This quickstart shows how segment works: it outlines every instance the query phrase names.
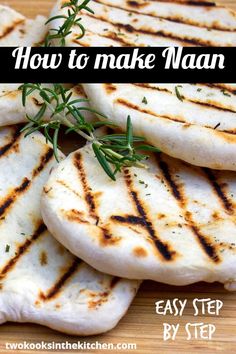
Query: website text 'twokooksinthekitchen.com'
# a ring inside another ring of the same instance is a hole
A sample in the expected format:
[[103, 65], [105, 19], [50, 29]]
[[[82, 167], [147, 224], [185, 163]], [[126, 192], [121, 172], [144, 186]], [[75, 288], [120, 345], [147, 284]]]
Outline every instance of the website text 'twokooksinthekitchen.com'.
[[45, 342], [47, 341], [33, 342], [24, 341], [16, 343], [17, 342], [6, 343], [5, 348], [10, 351], [15, 350], [122, 350], [137, 350], [137, 343], [105, 343], [96, 341], [91, 343], [92, 342], [80, 341], [74, 342], [72, 343], [67, 341], [63, 342]]

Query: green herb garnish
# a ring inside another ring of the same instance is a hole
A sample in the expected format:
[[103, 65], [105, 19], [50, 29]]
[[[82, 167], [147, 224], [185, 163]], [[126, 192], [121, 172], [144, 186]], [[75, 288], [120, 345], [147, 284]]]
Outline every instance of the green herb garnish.
[[9, 253], [8, 252], [10, 251], [10, 245], [8, 243], [5, 248], [5, 252]]
[[232, 97], [231, 96], [225, 89], [222, 89], [221, 91], [223, 94], [224, 95], [228, 97]]
[[[137, 152], [138, 150], [159, 152], [160, 150], [145, 144], [137, 145], [137, 143], [143, 143], [145, 138], [133, 135], [133, 130], [130, 116], [127, 117], [126, 134], [113, 134], [97, 137], [94, 130], [100, 126], [114, 126], [115, 124], [111, 122], [102, 114], [87, 106], [78, 106], [78, 104], [89, 101], [86, 99], [79, 99], [71, 100], [71, 91], [58, 84], [54, 84], [52, 88], [43, 87], [42, 84], [24, 84], [18, 88], [22, 90], [22, 104], [26, 106], [28, 96], [33, 93], [37, 93], [41, 97], [42, 101], [41, 107], [34, 117], [26, 116], [29, 122], [22, 130], [28, 135], [38, 130], [43, 130], [47, 141], [52, 142], [55, 157], [59, 162], [58, 147], [58, 137], [60, 129], [63, 125], [67, 127], [66, 133], [75, 132], [91, 143], [95, 156], [105, 172], [112, 180], [116, 180], [115, 175], [124, 167], [129, 167], [133, 166], [143, 168], [148, 167], [141, 162], [149, 157], [148, 156]], [[85, 111], [89, 111], [104, 118], [104, 122], [87, 123], [83, 113]], [[44, 121], [44, 114], [47, 109], [51, 112], [51, 121]], [[74, 123], [68, 116], [73, 117]]]
[[181, 86], [175, 86], [175, 91], [177, 98], [181, 101], [183, 101], [183, 97], [184, 98], [181, 94], [179, 90], [180, 87], [183, 87]]
[[46, 25], [55, 20], [60, 19], [64, 20], [63, 24], [58, 28], [49, 29], [50, 31], [46, 37], [45, 42], [46, 47], [50, 46], [53, 40], [58, 40], [60, 46], [65, 46], [66, 42], [66, 37], [72, 33], [72, 29], [75, 25], [79, 27], [82, 33], [75, 39], [81, 39], [85, 33], [85, 29], [81, 22], [81, 18], [77, 17], [81, 10], [85, 10], [90, 13], [94, 14], [93, 10], [86, 5], [92, 0], [84, 0], [80, 5], [78, 0], [70, 0], [62, 5], [61, 9], [68, 8], [67, 14], [63, 15], [59, 15], [52, 17], [45, 23]]
[[144, 96], [142, 100], [142, 103], [147, 104], [148, 102], [146, 97]]

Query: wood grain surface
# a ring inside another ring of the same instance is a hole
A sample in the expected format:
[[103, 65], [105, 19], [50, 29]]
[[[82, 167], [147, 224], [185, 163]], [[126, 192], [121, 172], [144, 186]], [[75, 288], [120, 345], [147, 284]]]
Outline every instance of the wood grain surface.
[[[18, 324], [8, 323], [0, 326], [0, 354], [5, 353], [15, 353], [16, 351], [10, 350], [6, 350], [6, 343], [27, 341], [36, 343], [41, 341], [52, 342], [69, 342], [86, 341], [91, 343], [97, 341], [104, 343], [136, 343], [137, 349], [132, 351], [120, 350], [120, 353], [136, 353], [140, 354], [159, 353], [213, 353], [217, 352], [230, 353], [236, 353], [236, 293], [230, 293], [224, 290], [222, 285], [218, 284], [212, 284], [200, 283], [185, 287], [174, 287], [152, 282], [144, 282], [134, 302], [126, 315], [115, 329], [104, 335], [87, 338], [73, 337], [58, 333], [45, 327], [32, 324]], [[38, 14], [48, 15], [50, 9], [55, 0], [14, 0], [0, 1], [1, 4], [9, 5], [27, 16], [32, 17]], [[182, 317], [175, 317], [170, 315], [164, 316], [155, 314], [155, 304], [156, 300], [175, 299], [173, 298], [188, 299], [187, 307]], [[195, 298], [209, 298], [222, 300], [224, 304], [219, 316], [214, 316], [204, 315], [196, 317], [193, 314], [192, 300]], [[212, 340], [201, 340], [197, 339], [187, 340], [187, 336], [184, 327], [187, 322], [195, 323], [199, 322], [215, 324], [216, 330]], [[163, 328], [163, 322], [174, 324], [180, 323], [180, 328], [175, 341], [164, 341], [162, 336]], [[220, 0], [219, 3], [230, 7], [236, 10], [236, 0]], [[110, 353], [111, 351], [84, 350], [83, 353]], [[28, 350], [19, 352], [31, 354], [36, 352]], [[37, 350], [38, 353], [48, 353], [49, 351], [41, 350]], [[68, 351], [61, 350], [60, 353], [68, 353]]]
[[[0, 0], [0, 3], [3, 4], [11, 6], [25, 15], [30, 17], [34, 17], [35, 15], [40, 14], [47, 16], [49, 12], [55, 1], [56, 0], [3, 0], [5, 1]], [[217, 2], [233, 9], [236, 9], [236, 0], [218, 0]]]

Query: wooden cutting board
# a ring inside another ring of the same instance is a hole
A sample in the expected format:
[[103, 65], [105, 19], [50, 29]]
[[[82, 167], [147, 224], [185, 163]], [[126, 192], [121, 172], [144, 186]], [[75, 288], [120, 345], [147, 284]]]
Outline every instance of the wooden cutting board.
[[[142, 354], [157, 353], [214, 353], [218, 351], [225, 353], [236, 353], [236, 293], [230, 293], [224, 290], [222, 285], [218, 284], [212, 284], [200, 283], [184, 287], [174, 287], [152, 282], [144, 282], [137, 296], [127, 314], [115, 329], [104, 335], [87, 338], [74, 337], [61, 334], [42, 326], [30, 324], [20, 324], [8, 323], [0, 326], [0, 353], [13, 353], [13, 351], [6, 350], [6, 343], [15, 342], [21, 342], [26, 339], [29, 342], [53, 341], [58, 342], [69, 342], [86, 341], [91, 343], [98, 341], [101, 343], [136, 343], [138, 349], [131, 351], [123, 350], [122, 353], [138, 353]], [[0, 3], [10, 5], [27, 16], [32, 17], [38, 13], [47, 15], [55, 0], [7, 0]], [[168, 315], [164, 316], [155, 314], [155, 301], [162, 300], [173, 299], [178, 298], [182, 300], [187, 299], [187, 306], [182, 317]], [[219, 316], [209, 315], [208, 314], [195, 317], [192, 302], [194, 298], [203, 299], [211, 298], [223, 301], [223, 307], [220, 312]], [[212, 340], [196, 339], [187, 340], [187, 334], [184, 327], [188, 323], [201, 323], [212, 324], [216, 326], [216, 331], [213, 336]], [[180, 323], [180, 328], [175, 341], [163, 341], [163, 322], [173, 324]], [[221, 0], [219, 2], [236, 10], [236, 0]], [[89, 350], [82, 353], [112, 353], [108, 350], [104, 351]], [[28, 350], [20, 353], [36, 353]], [[43, 350], [36, 352], [40, 353], [49, 353]], [[61, 350], [60, 353], [68, 353], [68, 351]]]

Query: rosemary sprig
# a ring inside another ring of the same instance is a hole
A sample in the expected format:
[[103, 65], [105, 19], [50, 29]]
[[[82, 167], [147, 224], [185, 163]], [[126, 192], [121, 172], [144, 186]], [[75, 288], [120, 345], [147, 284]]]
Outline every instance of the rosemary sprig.
[[51, 22], [57, 19], [63, 19], [63, 24], [58, 28], [52, 28], [46, 37], [44, 45], [47, 47], [51, 45], [52, 40], [58, 39], [59, 43], [59, 46], [65, 46], [66, 42], [66, 37], [72, 33], [72, 27], [76, 25], [80, 28], [81, 34], [75, 39], [79, 39], [83, 37], [85, 33], [85, 29], [81, 22], [81, 18], [76, 18], [81, 10], [85, 10], [93, 14], [94, 14], [93, 10], [86, 5], [92, 0], [85, 0], [79, 4], [79, 0], [70, 0], [62, 5], [61, 9], [68, 8], [66, 15], [58, 15], [50, 18], [45, 24], [46, 25]]
[[[59, 162], [58, 149], [58, 137], [60, 129], [63, 125], [67, 127], [66, 133], [73, 131], [81, 136], [91, 143], [95, 156], [105, 172], [112, 180], [116, 180], [116, 174], [124, 167], [129, 167], [134, 166], [142, 168], [147, 168], [143, 161], [149, 157], [142, 153], [137, 152], [141, 150], [160, 152], [160, 150], [145, 144], [139, 145], [144, 142], [145, 138], [133, 135], [132, 125], [130, 115], [127, 119], [126, 134], [110, 134], [100, 137], [96, 136], [95, 129], [102, 125], [115, 125], [107, 120], [97, 123], [91, 123], [87, 122], [83, 114], [84, 111], [89, 111], [105, 118], [105, 116], [90, 107], [81, 105], [81, 103], [89, 101], [86, 99], [71, 99], [72, 94], [69, 89], [64, 88], [61, 84], [54, 84], [52, 88], [44, 87], [40, 84], [30, 84], [23, 84], [20, 88], [22, 91], [22, 102], [25, 107], [27, 103], [27, 97], [33, 93], [40, 95], [42, 102], [39, 110], [34, 117], [27, 116], [29, 122], [22, 130], [28, 135], [38, 130], [43, 130], [47, 141], [51, 142], [53, 146], [55, 157]], [[52, 113], [49, 121], [44, 121], [44, 114], [47, 109]]]

